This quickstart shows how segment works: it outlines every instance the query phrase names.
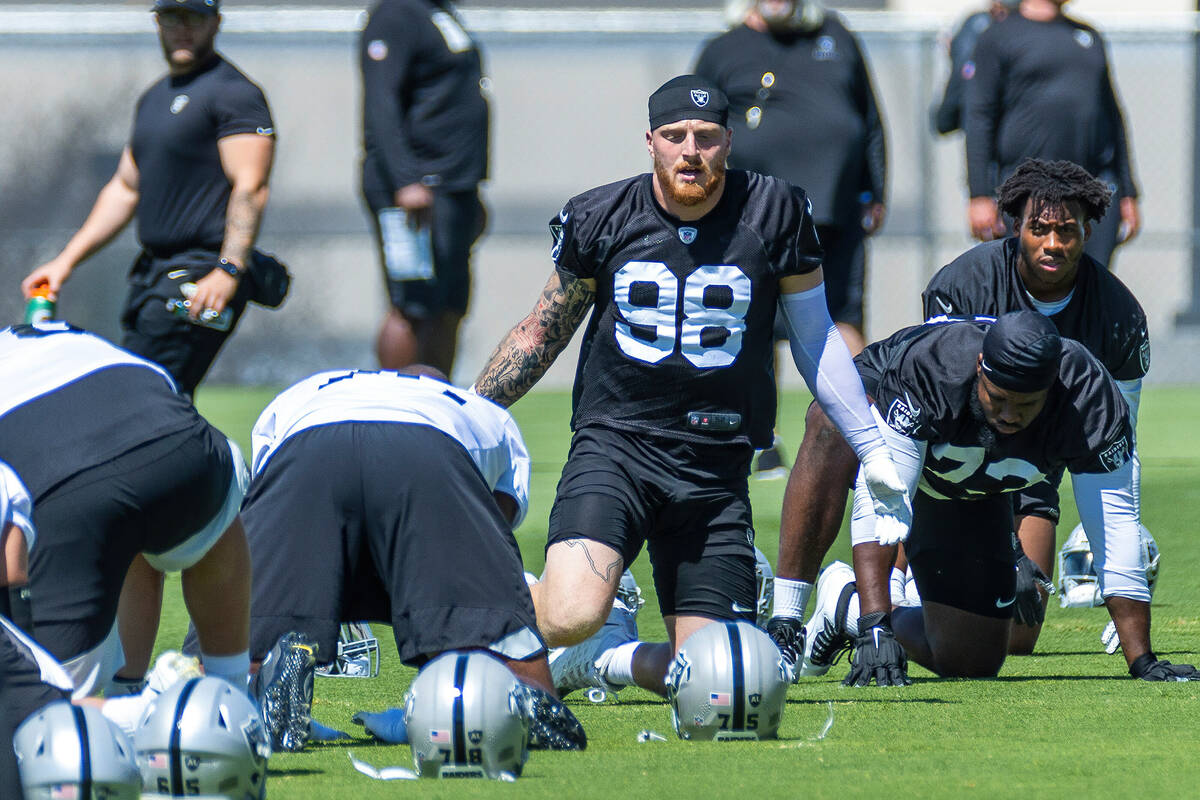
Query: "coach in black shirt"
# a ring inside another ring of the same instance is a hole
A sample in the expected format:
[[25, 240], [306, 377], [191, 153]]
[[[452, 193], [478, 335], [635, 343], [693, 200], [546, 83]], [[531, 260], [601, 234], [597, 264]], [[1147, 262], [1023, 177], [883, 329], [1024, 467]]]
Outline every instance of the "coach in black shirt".
[[[263, 91], [213, 49], [220, 22], [219, 0], [156, 0], [153, 8], [169, 73], [149, 88], [137, 103], [131, 139], [122, 154], [115, 175], [100, 193], [86, 221], [57, 257], [34, 270], [21, 284], [26, 295], [43, 285], [55, 296], [78, 265], [113, 239], [134, 218], [143, 249], [130, 272], [131, 290], [122, 316], [123, 346], [167, 367], [182, 391], [190, 395], [202, 379], [245, 306], [250, 288], [244, 281], [253, 262], [253, 246], [268, 195], [268, 180], [276, 142], [273, 124]], [[169, 301], [188, 301], [189, 319], [173, 315], [167, 305]]]
[[[380, 0], [372, 10], [360, 41], [365, 156], [362, 167], [362, 188], [379, 240], [391, 308], [380, 331], [377, 348], [381, 365], [392, 370], [417, 362], [431, 364], [450, 374], [455, 356], [459, 324], [467, 310], [470, 291], [469, 261], [472, 247], [484, 229], [486, 214], [478, 196], [478, 184], [486, 178], [489, 116], [479, 49], [446, 0]], [[423, 258], [415, 245], [413, 233], [429, 242]]]
[[967, 82], [965, 124], [968, 180], [970, 196], [969, 221], [973, 235], [985, 241], [1001, 236], [1005, 229], [992, 194], [997, 184], [992, 164], [998, 166], [998, 181], [1002, 183], [1025, 157], [1072, 161], [1114, 185], [1119, 199], [1117, 214], [1109, 213], [1098, 225], [1088, 242], [1088, 253], [1106, 267], [1116, 246], [1136, 235], [1140, 223], [1135, 185], [1124, 118], [1111, 81], [1103, 39], [1098, 31], [1061, 13], [1066, 0], [1022, 0], [1017, 12], [988, 27], [980, 36], [974, 55], [974, 71]]

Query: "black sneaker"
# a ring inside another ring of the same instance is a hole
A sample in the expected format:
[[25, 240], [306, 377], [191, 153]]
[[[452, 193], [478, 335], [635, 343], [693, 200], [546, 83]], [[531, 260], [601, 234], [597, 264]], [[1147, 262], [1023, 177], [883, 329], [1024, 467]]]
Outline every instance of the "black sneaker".
[[318, 645], [304, 633], [291, 632], [282, 636], [263, 661], [251, 684], [251, 693], [258, 702], [274, 749], [295, 752], [303, 749], [310, 734], [314, 673]]
[[759, 452], [753, 463], [752, 470], [752, 477], [758, 480], [774, 480], [786, 478], [788, 471], [781, 440], [776, 436], [771, 446]]
[[587, 745], [587, 738], [583, 726], [567, 706], [544, 690], [526, 685], [525, 700], [526, 713], [530, 723], [528, 739], [528, 745], [531, 750], [585, 750]]
[[802, 660], [805, 650], [805, 632], [802, 621], [796, 618], [779, 616], [770, 618], [766, 626], [766, 631], [781, 652], [791, 671], [793, 684], [798, 680], [797, 667]]

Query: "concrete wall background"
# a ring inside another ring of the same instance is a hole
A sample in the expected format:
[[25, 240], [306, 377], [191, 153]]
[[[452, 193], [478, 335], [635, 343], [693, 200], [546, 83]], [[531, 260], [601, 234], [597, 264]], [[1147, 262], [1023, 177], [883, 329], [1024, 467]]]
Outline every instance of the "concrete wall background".
[[[688, 69], [701, 42], [721, 29], [718, 10], [698, 15], [690, 30], [670, 34], [514, 33], [493, 28], [480, 33], [493, 94], [493, 172], [485, 193], [492, 212], [490, 232], [476, 250], [473, 310], [463, 330], [455, 381], [469, 383], [501, 335], [530, 308], [551, 269], [546, 222], [566, 198], [589, 187], [647, 169], [643, 140], [645, 96], [664, 79]], [[219, 43], [224, 53], [265, 88], [281, 135], [271, 198], [260, 243], [288, 263], [295, 275], [292, 296], [278, 313], [254, 309], [217, 363], [213, 381], [282, 383], [333, 366], [373, 366], [372, 337], [385, 306], [374, 247], [358, 196], [359, 92], [353, 29], [289, 34], [240, 33], [232, 10]], [[163, 71], [148, 14], [144, 30], [119, 34], [6, 34], [0, 13], [0, 105], [10, 121], [0, 132], [0, 317], [15, 320], [21, 308], [16, 284], [28, 269], [53, 255], [82, 220], [126, 139], [135, 97]], [[928, 131], [928, 108], [940, 91], [946, 66], [939, 39], [958, 18], [953, 12], [937, 18], [861, 13], [850, 16], [870, 56], [889, 131], [891, 216], [870, 252], [868, 335], [881, 336], [919, 319], [919, 292], [929, 274], [971, 244], [966, 235], [962, 143], [958, 137], [935, 140]], [[1174, 322], [1190, 297], [1192, 56], [1190, 36], [1179, 22], [1130, 25], [1115, 17], [1107, 20], [1117, 85], [1125, 103], [1143, 192], [1144, 234], [1118, 255], [1118, 272], [1148, 309], [1155, 345], [1154, 381], [1200, 381], [1200, 367], [1192, 354], [1200, 336]], [[128, 232], [81, 269], [62, 300], [63, 315], [113, 337], [128, 264], [137, 248]], [[573, 348], [543, 381], [547, 385], [569, 385], [574, 363]]]

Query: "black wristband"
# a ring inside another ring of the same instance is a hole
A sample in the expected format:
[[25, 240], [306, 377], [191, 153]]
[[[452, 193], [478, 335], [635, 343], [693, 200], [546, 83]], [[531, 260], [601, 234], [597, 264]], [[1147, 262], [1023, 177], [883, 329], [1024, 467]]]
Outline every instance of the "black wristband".
[[1129, 672], [1132, 677], [1139, 678], [1147, 672], [1152, 665], [1158, 661], [1156, 656], [1152, 651], [1148, 651], [1132, 662], [1129, 667]]
[[218, 260], [218, 268], [224, 271], [234, 278], [240, 278], [244, 269], [223, 257]]
[[859, 634], [863, 635], [870, 629], [878, 627], [886, 630], [891, 631], [890, 613], [886, 612], [871, 612], [873, 613], [859, 616], [858, 625]]

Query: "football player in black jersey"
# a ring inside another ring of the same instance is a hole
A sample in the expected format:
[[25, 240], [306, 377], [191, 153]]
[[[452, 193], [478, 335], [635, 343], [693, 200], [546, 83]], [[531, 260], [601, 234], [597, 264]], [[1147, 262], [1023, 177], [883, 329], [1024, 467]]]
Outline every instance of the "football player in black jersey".
[[[855, 501], [851, 525], [859, 616], [853, 614], [854, 598], [843, 589], [836, 611], [818, 607], [817, 615], [828, 623], [816, 638], [823, 649], [853, 640], [854, 654], [847, 684], [907, 684], [905, 654], [941, 676], [982, 677], [997, 675], [1007, 653], [1021, 552], [1013, 533], [1013, 508], [1009, 495], [1066, 469], [1071, 472], [1076, 502], [1095, 557], [1101, 593], [1119, 633], [1131, 676], [1148, 680], [1196, 680], [1200, 675], [1193, 667], [1159, 661], [1151, 651], [1149, 595], [1132, 483], [1132, 428], [1128, 407], [1105, 367], [1078, 342], [1060, 337], [1052, 321], [1027, 309], [1002, 315], [997, 321], [936, 319], [869, 346], [857, 362], [902, 477], [913, 494], [912, 528], [897, 538], [876, 529], [870, 503]], [[898, 541], [904, 541], [923, 605], [892, 608], [887, 582]]]
[[710, 81], [690, 74], [667, 81], [649, 99], [650, 129], [645, 136], [654, 171], [577, 195], [551, 221], [555, 269], [535, 309], [502, 340], [476, 382], [477, 392], [507, 407], [521, 397], [546, 370], [593, 306], [575, 379], [572, 446], [550, 518], [545, 574], [532, 588], [539, 627], [549, 645], [576, 645], [598, 630], [609, 613], [623, 571], [647, 543], [670, 644], [641, 645], [608, 676], [613, 684], [635, 683], [658, 693], [674, 646], [712, 619], [754, 618], [755, 564], [747, 478], [752, 449], [770, 444], [775, 408], [772, 373], [772, 322], [777, 303], [788, 317], [796, 365], [866, 465], [865, 474], [885, 522], [903, 530], [907, 503], [841, 338], [826, 309], [820, 270], [821, 252], [804, 192], [778, 179], [724, 168], [731, 141], [725, 95]]

